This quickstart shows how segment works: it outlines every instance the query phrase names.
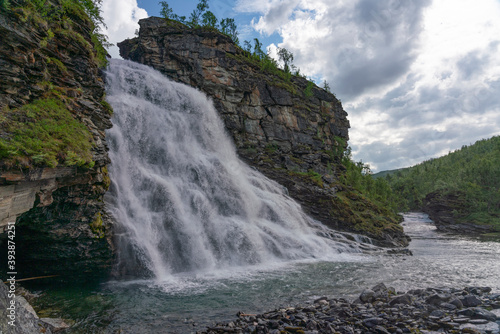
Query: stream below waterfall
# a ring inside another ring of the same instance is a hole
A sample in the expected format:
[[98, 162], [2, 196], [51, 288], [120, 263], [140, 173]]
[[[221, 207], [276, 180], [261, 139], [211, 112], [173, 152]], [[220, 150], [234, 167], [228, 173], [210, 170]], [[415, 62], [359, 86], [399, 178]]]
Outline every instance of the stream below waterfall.
[[253, 266], [202, 274], [174, 274], [169, 281], [157, 282], [152, 280], [114, 281], [87, 290], [81, 286], [67, 287], [54, 287], [37, 302], [38, 309], [44, 310], [44, 315], [73, 319], [77, 321], [70, 333], [189, 333], [204, 329], [215, 322], [234, 320], [237, 312], [257, 313], [312, 300], [320, 296], [356, 298], [363, 289], [381, 282], [394, 287], [399, 291], [406, 291], [413, 288], [444, 287], [488, 286], [500, 292], [500, 266], [499, 261], [500, 243], [453, 236], [438, 233], [426, 214], [419, 213], [404, 214], [404, 229], [412, 238], [409, 248], [414, 256], [390, 255], [382, 253], [372, 254], [358, 254], [331, 262], [319, 260], [309, 260], [264, 266]]

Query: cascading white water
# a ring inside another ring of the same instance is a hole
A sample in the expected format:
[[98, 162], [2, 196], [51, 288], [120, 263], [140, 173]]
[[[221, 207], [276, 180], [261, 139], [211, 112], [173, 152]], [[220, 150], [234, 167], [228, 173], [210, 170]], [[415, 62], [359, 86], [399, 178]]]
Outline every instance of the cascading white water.
[[120, 264], [124, 273], [142, 269], [159, 280], [167, 279], [173, 273], [221, 268], [285, 260], [309, 258], [328, 258], [333, 260], [343, 251], [360, 251], [350, 243], [332, 240], [332, 232], [313, 221], [302, 212], [300, 206], [286, 195], [282, 187], [240, 161], [219, 117], [210, 100], [197, 90], [169, 80], [160, 73], [146, 66], [123, 60], [111, 60], [107, 75], [107, 99], [114, 109], [113, 126], [107, 133], [110, 148], [112, 189], [107, 196], [109, 206], [119, 225]]

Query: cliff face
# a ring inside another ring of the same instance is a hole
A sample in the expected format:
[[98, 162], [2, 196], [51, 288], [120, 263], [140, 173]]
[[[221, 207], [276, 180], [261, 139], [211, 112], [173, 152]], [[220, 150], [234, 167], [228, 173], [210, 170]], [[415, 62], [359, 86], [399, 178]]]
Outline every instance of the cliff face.
[[471, 204], [467, 202], [467, 196], [464, 192], [458, 191], [450, 193], [447, 193], [443, 191], [435, 191], [426, 195], [422, 203], [421, 210], [430, 215], [429, 216], [435, 224], [437, 229], [443, 232], [448, 232], [471, 236], [495, 232], [494, 226], [486, 225], [480, 225], [473, 222], [465, 222], [460, 218], [464, 218], [468, 216], [466, 208]]
[[139, 37], [118, 43], [122, 57], [151, 66], [176, 81], [196, 87], [211, 97], [234, 141], [240, 157], [269, 177], [287, 187], [291, 196], [295, 198], [310, 215], [332, 228], [366, 234], [379, 240], [382, 245], [407, 245], [407, 240], [396, 220], [376, 216], [384, 213], [380, 208], [352, 193], [339, 194], [345, 190], [339, 180], [345, 169], [340, 160], [347, 146], [349, 122], [340, 102], [334, 95], [312, 84], [302, 77], [288, 76], [269, 70], [232, 42], [230, 38], [212, 29], [204, 28], [190, 29], [178, 22], [152, 17], [140, 21]]
[[[10, 1], [10, 8], [0, 11], [0, 34], [2, 38], [0, 45], [0, 224], [2, 231], [8, 223], [15, 222], [16, 266], [23, 277], [50, 275], [72, 276], [85, 273], [90, 276], [106, 274], [111, 264], [110, 219], [104, 211], [103, 196], [109, 185], [106, 166], [109, 162], [103, 131], [110, 127], [110, 110], [104, 102], [104, 83], [92, 35], [93, 23], [80, 8], [72, 3], [51, 1], [39, 8], [29, 1]], [[5, 232], [1, 238], [5, 243]], [[8, 262], [2, 261], [2, 267]]]

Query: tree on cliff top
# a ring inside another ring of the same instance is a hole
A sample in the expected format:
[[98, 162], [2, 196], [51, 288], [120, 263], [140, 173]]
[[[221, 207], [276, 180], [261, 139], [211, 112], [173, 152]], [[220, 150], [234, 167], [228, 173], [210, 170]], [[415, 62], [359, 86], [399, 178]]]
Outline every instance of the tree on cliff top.
[[237, 27], [234, 19], [230, 18], [221, 19], [219, 27], [219, 21], [215, 15], [210, 11], [208, 11], [209, 7], [208, 0], [200, 0], [196, 7], [191, 14], [189, 21], [186, 21], [186, 17], [175, 14], [166, 1], [160, 1], [159, 3], [161, 7], [160, 14], [163, 18], [178, 21], [192, 28], [201, 27], [199, 26], [213, 28], [230, 37], [235, 44], [239, 44]]

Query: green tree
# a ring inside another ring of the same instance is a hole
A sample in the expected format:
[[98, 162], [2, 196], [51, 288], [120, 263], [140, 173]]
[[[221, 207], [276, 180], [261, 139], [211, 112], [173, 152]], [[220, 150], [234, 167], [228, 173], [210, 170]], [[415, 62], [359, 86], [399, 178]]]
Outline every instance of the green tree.
[[284, 68], [285, 73], [291, 73], [290, 68], [290, 66], [294, 58], [293, 54], [288, 50], [285, 48], [278, 48], [277, 53], [280, 60], [284, 64]]
[[191, 27], [195, 27], [199, 26], [200, 19], [205, 11], [209, 8], [208, 1], [209, 0], [200, 0], [196, 8], [191, 14], [188, 23]]
[[239, 44], [239, 40], [238, 35], [237, 26], [234, 19], [232, 18], [227, 18], [222, 20], [221, 21], [221, 32], [229, 36], [235, 44]]
[[161, 6], [160, 14], [163, 18], [168, 19], [174, 19], [174, 15], [173, 11], [170, 7], [166, 1], [160, 1], [159, 3]]
[[323, 89], [327, 91], [328, 92], [330, 92], [330, 87], [327, 81], [326, 82], [326, 78], [323, 83]]
[[266, 55], [267, 54], [263, 52], [262, 47], [262, 43], [256, 38], [254, 38], [254, 53], [252, 53], [260, 59], [263, 59]]
[[206, 12], [202, 14], [202, 25], [207, 27], [218, 28], [218, 20], [214, 14], [210, 11], [206, 11]]
[[250, 42], [251, 41], [246, 40], [244, 41], [244, 45], [243, 49], [249, 53], [251, 53], [252, 46]]

